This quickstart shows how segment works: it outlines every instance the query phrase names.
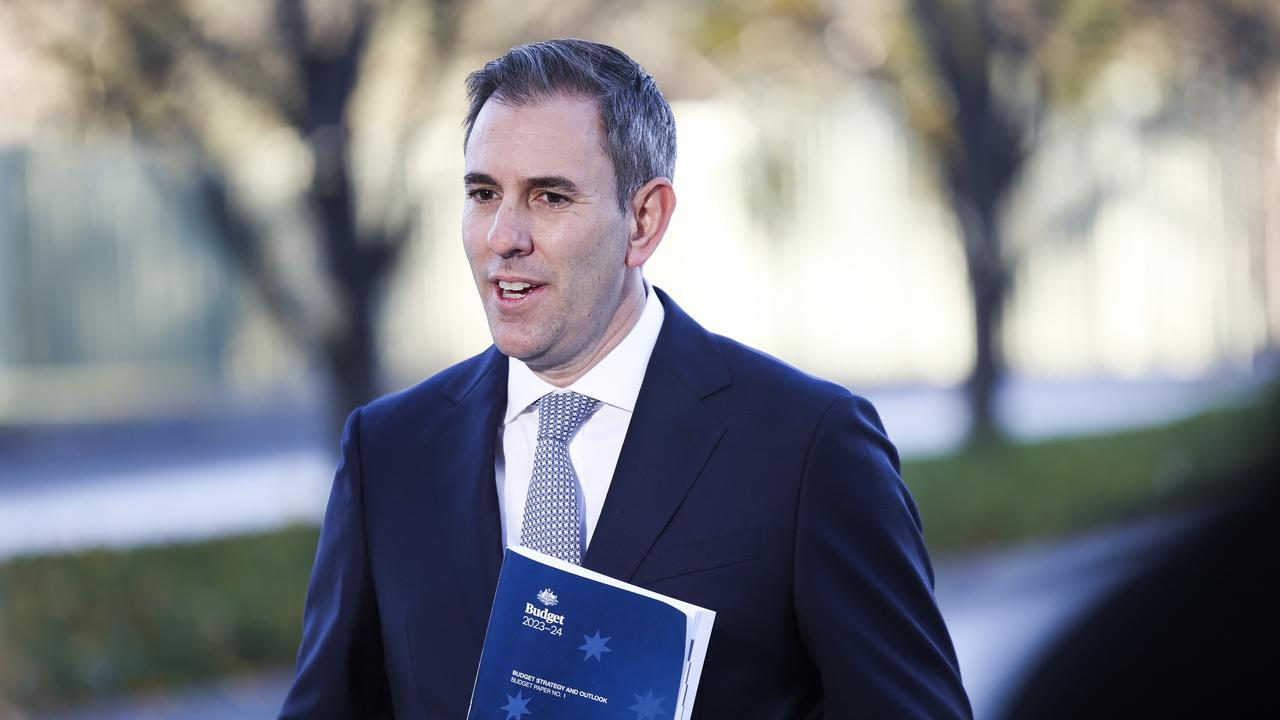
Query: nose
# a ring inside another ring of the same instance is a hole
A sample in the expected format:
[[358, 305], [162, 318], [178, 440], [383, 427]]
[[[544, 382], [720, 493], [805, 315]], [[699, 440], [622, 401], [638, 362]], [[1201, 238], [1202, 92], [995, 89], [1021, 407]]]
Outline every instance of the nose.
[[495, 214], [487, 238], [487, 244], [491, 252], [505, 259], [529, 254], [533, 248], [528, 217], [518, 202], [504, 201]]

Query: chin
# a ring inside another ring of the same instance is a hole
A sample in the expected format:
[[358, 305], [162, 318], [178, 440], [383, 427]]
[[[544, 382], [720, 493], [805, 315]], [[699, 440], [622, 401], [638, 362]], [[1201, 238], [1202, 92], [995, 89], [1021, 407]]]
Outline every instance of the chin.
[[524, 361], [539, 358], [551, 350], [555, 333], [554, 328], [548, 328], [542, 323], [534, 322], [530, 319], [499, 319], [490, 319], [489, 327], [494, 344], [504, 355]]
[[494, 345], [505, 355], [522, 361], [526, 361], [535, 358], [544, 352], [545, 348], [527, 338], [514, 337], [509, 333], [493, 333]]

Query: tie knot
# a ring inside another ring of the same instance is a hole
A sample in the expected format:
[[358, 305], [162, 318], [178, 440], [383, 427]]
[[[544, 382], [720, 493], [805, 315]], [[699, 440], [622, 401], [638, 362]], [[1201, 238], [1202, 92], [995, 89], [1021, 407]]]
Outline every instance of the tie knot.
[[538, 436], [556, 440], [566, 444], [601, 402], [575, 392], [545, 394], [538, 402], [539, 410], [539, 423]]

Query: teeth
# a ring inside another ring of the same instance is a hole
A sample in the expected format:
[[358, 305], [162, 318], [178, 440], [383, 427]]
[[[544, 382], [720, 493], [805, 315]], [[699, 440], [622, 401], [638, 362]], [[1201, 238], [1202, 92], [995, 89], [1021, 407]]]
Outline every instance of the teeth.
[[499, 281], [498, 285], [503, 291], [522, 292], [532, 287], [531, 283], [519, 282]]

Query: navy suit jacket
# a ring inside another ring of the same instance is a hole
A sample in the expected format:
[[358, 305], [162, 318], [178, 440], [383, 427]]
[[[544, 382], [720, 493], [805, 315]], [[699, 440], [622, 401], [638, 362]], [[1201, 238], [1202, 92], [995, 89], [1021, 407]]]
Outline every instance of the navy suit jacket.
[[[814, 378], [754, 350], [705, 331], [659, 291], [666, 314], [592, 541], [584, 556], [584, 566], [718, 612], [694, 711], [694, 718], [970, 717], [948, 631], [934, 603], [932, 573], [914, 504], [900, 478], [897, 455], [871, 405], [839, 386]], [[495, 439], [506, 402], [507, 358], [492, 348], [410, 389], [378, 400], [353, 413], [347, 424], [308, 594], [297, 673], [280, 718], [465, 718], [501, 560], [500, 521], [494, 474]]]

